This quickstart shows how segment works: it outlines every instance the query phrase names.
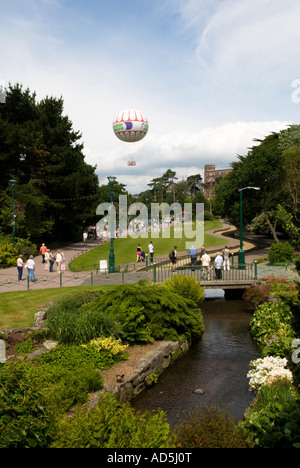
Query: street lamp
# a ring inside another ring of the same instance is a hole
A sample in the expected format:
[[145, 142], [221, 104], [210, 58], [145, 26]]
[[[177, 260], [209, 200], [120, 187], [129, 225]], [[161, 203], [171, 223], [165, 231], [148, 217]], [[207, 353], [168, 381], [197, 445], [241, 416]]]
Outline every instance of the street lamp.
[[15, 222], [14, 205], [14, 196], [15, 186], [17, 182], [16, 180], [12, 179], [9, 182], [11, 186], [12, 196], [12, 240], [13, 246], [15, 243]]
[[253, 187], [249, 186], [249, 187], [240, 188], [239, 190], [240, 194], [240, 249], [238, 253], [238, 268], [241, 269], [245, 269], [245, 253], [243, 249], [243, 190], [247, 189], [260, 190], [260, 187]]
[[[111, 230], [110, 243], [109, 264], [109, 273], [114, 273], [115, 269], [115, 257], [113, 244], [115, 232], [114, 234], [114, 224], [112, 214], [112, 210], [111, 208], [110, 226]], [[111, 207], [112, 209], [113, 201], [113, 186], [116, 179], [116, 177], [112, 176], [110, 176], [106, 178], [108, 178], [110, 189], [110, 197]]]

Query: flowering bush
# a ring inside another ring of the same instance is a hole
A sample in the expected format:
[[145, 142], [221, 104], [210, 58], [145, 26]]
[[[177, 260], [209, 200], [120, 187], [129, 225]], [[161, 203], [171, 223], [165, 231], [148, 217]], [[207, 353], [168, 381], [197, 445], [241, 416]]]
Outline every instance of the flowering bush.
[[250, 378], [249, 385], [251, 390], [258, 391], [261, 386], [268, 385], [272, 384], [275, 380], [286, 379], [291, 382], [293, 380], [291, 371], [286, 368], [287, 363], [287, 359], [278, 357], [267, 356], [263, 359], [259, 359], [250, 362], [250, 366], [255, 367], [248, 372], [247, 377]]
[[250, 322], [251, 333], [256, 342], [262, 346], [268, 345], [279, 338], [286, 337], [294, 337], [294, 332], [292, 325], [293, 315], [289, 306], [281, 301], [280, 302], [268, 303], [264, 303], [258, 306], [253, 315]]
[[95, 339], [94, 339], [90, 341], [89, 345], [81, 345], [86, 348], [89, 346], [93, 348], [97, 352], [101, 352], [101, 350], [106, 350], [108, 351], [115, 356], [116, 355], [123, 352], [128, 346], [129, 345], [122, 345], [122, 343], [120, 339], [116, 339], [112, 337], [103, 337]]

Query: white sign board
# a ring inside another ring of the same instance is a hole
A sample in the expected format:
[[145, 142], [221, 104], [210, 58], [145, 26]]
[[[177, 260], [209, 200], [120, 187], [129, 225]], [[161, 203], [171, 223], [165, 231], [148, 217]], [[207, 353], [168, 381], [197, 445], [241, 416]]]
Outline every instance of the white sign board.
[[108, 268], [107, 265], [107, 260], [100, 260], [100, 271], [102, 272], [106, 272]]

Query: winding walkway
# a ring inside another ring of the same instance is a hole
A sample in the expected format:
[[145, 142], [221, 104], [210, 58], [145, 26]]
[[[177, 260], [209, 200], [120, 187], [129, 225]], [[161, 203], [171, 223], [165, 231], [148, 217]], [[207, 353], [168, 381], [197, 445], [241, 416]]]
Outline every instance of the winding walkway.
[[[125, 277], [125, 283], [135, 282], [139, 279], [149, 277], [149, 279], [153, 279], [153, 272], [149, 271], [147, 277], [147, 272], [140, 272], [135, 263], [130, 264], [126, 274], [118, 273], [108, 275], [103, 273], [97, 275], [92, 272], [80, 272], [76, 273], [72, 272], [67, 269], [61, 275], [56, 272], [56, 265], [52, 273], [44, 270], [44, 266], [41, 255], [34, 258], [35, 262], [35, 272], [36, 282], [30, 284], [29, 289], [32, 290], [76, 286], [85, 286], [93, 284], [119, 284], [123, 282]], [[0, 292], [26, 291], [28, 287], [26, 275], [26, 269], [24, 269], [23, 278], [22, 282], [17, 281], [17, 267], [0, 270]], [[233, 253], [237, 253], [239, 249], [239, 240], [231, 237], [224, 237], [224, 234], [235, 229], [232, 225], [223, 222], [223, 228], [211, 231], [205, 231], [209, 234], [220, 237], [220, 245], [215, 247], [207, 248], [208, 253], [213, 256], [227, 244]], [[71, 244], [62, 249], [65, 255], [66, 267], [74, 257], [83, 253], [99, 245], [98, 240], [90, 240], [85, 244], [82, 242]], [[267, 257], [268, 249], [264, 249], [253, 251], [254, 245], [244, 241], [243, 245], [246, 255], [246, 263], [251, 263], [254, 259]], [[186, 252], [180, 252], [178, 258], [186, 258]]]

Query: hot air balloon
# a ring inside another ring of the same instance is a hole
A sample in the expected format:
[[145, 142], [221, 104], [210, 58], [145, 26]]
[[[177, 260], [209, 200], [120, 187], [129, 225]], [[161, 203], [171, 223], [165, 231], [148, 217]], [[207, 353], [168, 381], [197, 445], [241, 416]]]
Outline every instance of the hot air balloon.
[[134, 158], [130, 158], [132, 159], [129, 159], [127, 164], [129, 165], [127, 166], [135, 166], [136, 164], [136, 162]]
[[146, 135], [148, 131], [149, 126], [148, 121], [144, 114], [137, 110], [133, 109], [128, 109], [120, 111], [113, 121], [113, 129], [116, 136], [121, 140], [127, 142], [136, 142], [142, 140]]

